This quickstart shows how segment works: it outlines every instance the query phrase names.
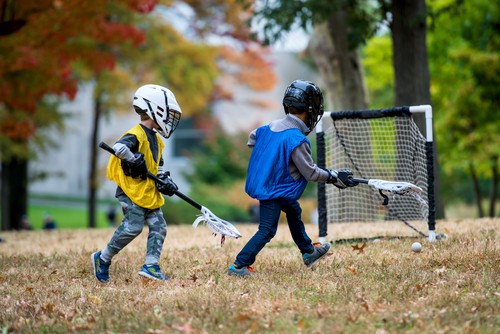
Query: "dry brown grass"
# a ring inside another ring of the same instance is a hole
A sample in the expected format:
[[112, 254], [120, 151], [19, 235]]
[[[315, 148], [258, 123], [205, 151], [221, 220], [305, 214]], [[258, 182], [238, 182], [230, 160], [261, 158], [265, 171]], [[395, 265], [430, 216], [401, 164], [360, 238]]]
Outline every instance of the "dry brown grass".
[[[447, 232], [449, 239], [431, 244], [424, 241], [422, 253], [411, 253], [410, 246], [416, 239], [386, 240], [368, 243], [362, 252], [354, 250], [351, 244], [335, 244], [326, 259], [312, 270], [305, 267], [285, 225], [281, 225], [277, 236], [259, 255], [255, 264], [257, 275], [250, 279], [228, 277], [225, 272], [237, 253], [256, 229], [257, 225], [238, 225], [245, 238], [235, 241], [230, 238], [222, 249], [204, 226], [194, 230], [189, 226], [170, 226], [161, 261], [162, 268], [172, 279], [167, 283], [143, 281], [136, 273], [143, 261], [146, 241], [146, 231], [115, 258], [110, 270], [112, 283], [104, 285], [94, 279], [90, 263], [90, 253], [104, 247], [114, 230], [63, 230], [52, 233], [42, 231], [1, 233], [7, 241], [0, 244], [0, 329], [4, 332], [35, 333], [61, 333], [74, 332], [97, 333], [398, 333], [497, 333], [500, 327], [499, 304], [499, 268], [500, 260], [497, 236], [500, 220], [438, 221], [438, 232]], [[412, 231], [401, 224], [379, 225], [359, 225], [329, 226], [336, 238], [405, 234], [412, 235]], [[312, 237], [318, 232], [316, 226], [306, 226]]]

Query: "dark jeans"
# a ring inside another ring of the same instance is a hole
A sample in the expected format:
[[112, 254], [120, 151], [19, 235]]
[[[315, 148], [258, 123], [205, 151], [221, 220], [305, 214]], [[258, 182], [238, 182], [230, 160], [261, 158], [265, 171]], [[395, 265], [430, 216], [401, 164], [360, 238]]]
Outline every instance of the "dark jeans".
[[303, 223], [301, 219], [302, 210], [297, 200], [279, 198], [277, 199], [260, 201], [260, 221], [258, 229], [256, 233], [248, 242], [236, 257], [235, 265], [241, 267], [241, 266], [252, 265], [255, 261], [256, 256], [263, 248], [275, 235], [277, 231], [281, 210], [285, 213], [292, 237], [302, 254], [314, 252], [314, 247], [311, 240], [307, 234]]

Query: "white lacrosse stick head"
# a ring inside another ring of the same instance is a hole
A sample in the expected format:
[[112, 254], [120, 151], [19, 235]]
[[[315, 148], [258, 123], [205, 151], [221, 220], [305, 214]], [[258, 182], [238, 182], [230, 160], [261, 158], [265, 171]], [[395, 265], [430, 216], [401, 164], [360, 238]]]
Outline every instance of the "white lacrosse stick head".
[[232, 238], [236, 239], [242, 236], [238, 230], [230, 223], [218, 217], [214, 214], [208, 209], [202, 206], [201, 210], [201, 214], [196, 219], [193, 224], [193, 228], [196, 228], [201, 221], [215, 234], [221, 234], [222, 238], [221, 243], [222, 244], [225, 236], [228, 236]]
[[368, 181], [368, 185], [369, 185], [379, 190], [391, 192], [397, 194], [405, 194], [411, 192], [422, 193], [423, 189], [411, 183], [405, 182], [398, 182], [388, 181], [376, 179], [371, 179]]

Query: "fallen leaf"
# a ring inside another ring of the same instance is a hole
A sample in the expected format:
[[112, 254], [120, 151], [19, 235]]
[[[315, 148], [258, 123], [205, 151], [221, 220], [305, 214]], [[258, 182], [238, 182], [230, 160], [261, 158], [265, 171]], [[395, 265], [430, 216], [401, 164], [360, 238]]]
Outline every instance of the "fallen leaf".
[[55, 308], [54, 304], [50, 303], [46, 303], [48, 304], [43, 305], [41, 308], [42, 311], [51, 313], [54, 312]]
[[359, 247], [356, 243], [356, 245], [352, 245], [353, 251], [358, 251], [358, 254], [360, 254], [364, 252], [364, 248], [366, 247], [366, 242], [362, 242], [364, 243], [360, 246]]
[[246, 314], [240, 314], [242, 313], [238, 314], [237, 319], [237, 321], [241, 322], [242, 321], [246, 321], [251, 319], [250, 316], [249, 316]]
[[89, 295], [88, 298], [88, 300], [92, 303], [96, 305], [102, 305], [102, 300], [98, 297], [93, 295]]
[[353, 275], [357, 275], [358, 273], [357, 269], [353, 267], [347, 266], [346, 265], [346, 269], [350, 271]]
[[354, 323], [358, 320], [359, 316], [360, 315], [349, 315], [347, 319], [349, 322]]
[[259, 328], [259, 324], [255, 321], [253, 321], [250, 327], [252, 333], [253, 332], [257, 332], [257, 331]]

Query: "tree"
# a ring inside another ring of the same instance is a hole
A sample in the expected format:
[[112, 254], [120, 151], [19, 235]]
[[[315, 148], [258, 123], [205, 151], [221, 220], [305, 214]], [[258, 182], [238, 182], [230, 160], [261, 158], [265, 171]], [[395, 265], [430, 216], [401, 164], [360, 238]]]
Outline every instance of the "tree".
[[328, 108], [337, 110], [346, 109], [366, 109], [368, 104], [362, 68], [360, 61], [359, 46], [365, 39], [375, 31], [374, 21], [367, 14], [372, 8], [365, 1], [361, 1], [359, 6], [349, 2], [313, 1], [307, 0], [305, 1], [283, 1], [265, 2], [245, 1], [247, 6], [253, 6], [253, 19], [257, 25], [262, 27], [263, 33], [260, 37], [265, 45], [278, 40], [289, 31], [297, 27], [309, 30], [314, 29], [307, 54], [310, 55], [319, 70], [328, 100]]
[[30, 152], [28, 143], [35, 139], [39, 128], [53, 123], [58, 113], [53, 109], [47, 108], [54, 100], [51, 96], [65, 96], [71, 99], [76, 95], [77, 80], [72, 74], [72, 65], [79, 60], [96, 72], [114, 67], [114, 55], [97, 46], [112, 45], [118, 47], [124, 43], [140, 44], [143, 39], [143, 34], [133, 26], [120, 20], [118, 16], [114, 15], [117, 9], [143, 13], [151, 11], [156, 4], [156, 0], [121, 0], [92, 2], [81, 0], [53, 1], [48, 0], [32, 1], [3, 0], [0, 7], [0, 90], [0, 141], [2, 168], [2, 229], [19, 229], [22, 215], [26, 214], [27, 182], [27, 166], [29, 158], [35, 152]]
[[[438, 139], [448, 144], [440, 149], [445, 176], [453, 183], [461, 183], [464, 174], [469, 176], [475, 196], [478, 215], [494, 217], [496, 212], [495, 206], [498, 196], [498, 164], [500, 149], [498, 142], [500, 130], [500, 123], [495, 121], [500, 105], [498, 90], [500, 83], [500, 39], [499, 28], [500, 6], [498, 2], [483, 0], [466, 0], [458, 2], [436, 1], [431, 4], [431, 28], [429, 46], [431, 61], [431, 72], [433, 79], [433, 99], [438, 107], [444, 111], [437, 120], [436, 125], [444, 130], [437, 133]], [[481, 186], [482, 179], [489, 183], [489, 195]], [[489, 196], [487, 212], [483, 208], [483, 198]], [[457, 194], [457, 198], [463, 198], [465, 194]]]

